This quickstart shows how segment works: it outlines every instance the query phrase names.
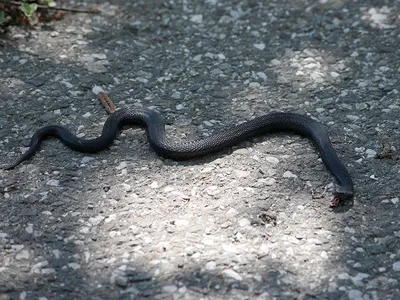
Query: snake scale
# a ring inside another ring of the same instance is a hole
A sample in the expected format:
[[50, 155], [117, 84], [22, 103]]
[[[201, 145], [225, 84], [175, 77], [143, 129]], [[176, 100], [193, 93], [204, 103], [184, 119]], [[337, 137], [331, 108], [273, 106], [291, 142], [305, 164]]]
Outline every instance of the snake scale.
[[105, 149], [111, 145], [121, 127], [128, 124], [136, 124], [146, 128], [148, 140], [153, 149], [162, 157], [177, 160], [184, 160], [202, 156], [232, 146], [249, 138], [258, 135], [275, 132], [293, 132], [311, 139], [314, 143], [324, 163], [336, 180], [334, 197], [330, 202], [330, 206], [338, 206], [342, 201], [354, 197], [353, 182], [349, 173], [339, 158], [330, 141], [328, 134], [323, 125], [307, 116], [291, 113], [272, 113], [261, 116], [204, 139], [187, 141], [171, 141], [167, 139], [165, 132], [165, 122], [158, 112], [148, 109], [123, 109], [110, 114], [103, 127], [102, 133], [99, 137], [92, 139], [82, 139], [73, 134], [64, 126], [52, 125], [41, 128], [32, 136], [29, 149], [12, 164], [3, 168], [8, 170], [14, 168], [23, 161], [28, 159], [36, 153], [40, 146], [42, 140], [48, 137], [56, 137], [66, 146], [79, 152], [94, 153]]

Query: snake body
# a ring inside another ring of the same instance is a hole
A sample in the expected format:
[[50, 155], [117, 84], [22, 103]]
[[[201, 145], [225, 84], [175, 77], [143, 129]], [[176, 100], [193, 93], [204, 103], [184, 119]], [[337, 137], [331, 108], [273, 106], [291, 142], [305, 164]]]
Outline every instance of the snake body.
[[94, 153], [108, 148], [116, 137], [120, 128], [128, 124], [136, 124], [146, 128], [148, 140], [154, 150], [162, 157], [177, 160], [189, 159], [202, 156], [232, 146], [249, 138], [258, 135], [275, 132], [293, 132], [309, 138], [314, 142], [324, 163], [330, 171], [336, 180], [334, 197], [329, 204], [336, 207], [340, 202], [353, 196], [353, 183], [348, 171], [337, 155], [331, 143], [326, 130], [320, 123], [306, 116], [292, 113], [273, 113], [261, 116], [226, 130], [213, 136], [198, 140], [184, 141], [171, 141], [167, 139], [165, 131], [165, 122], [158, 112], [148, 109], [123, 109], [110, 115], [103, 126], [102, 134], [98, 137], [93, 139], [82, 139], [73, 134], [64, 126], [52, 125], [41, 128], [32, 137], [29, 149], [12, 164], [4, 169], [12, 169], [23, 161], [28, 159], [38, 151], [42, 140], [48, 137], [56, 137], [66, 146], [79, 152]]

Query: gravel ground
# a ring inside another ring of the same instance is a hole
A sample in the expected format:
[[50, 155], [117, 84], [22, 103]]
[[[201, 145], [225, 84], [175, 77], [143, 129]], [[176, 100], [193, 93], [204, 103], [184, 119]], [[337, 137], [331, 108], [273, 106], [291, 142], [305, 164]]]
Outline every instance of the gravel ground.
[[[332, 178], [309, 141], [296, 135], [280, 134], [255, 138], [216, 155], [187, 162], [160, 159], [150, 148], [143, 130], [139, 128], [126, 129], [110, 149], [94, 155], [73, 152], [54, 140], [46, 141], [38, 154], [12, 171], [0, 171], [0, 299], [365, 299], [400, 299], [400, 170], [399, 165], [400, 117], [400, 0], [282, 0], [278, 1], [234, 0], [139, 0], [135, 1], [91, 1], [90, 5], [102, 10], [100, 15], [67, 15], [63, 20], [29, 28], [11, 27], [0, 41], [0, 164], [10, 163], [25, 150], [34, 131], [48, 124], [63, 124], [81, 137], [97, 136], [107, 115], [92, 92], [94, 85], [101, 86], [119, 107], [151, 107], [161, 112], [168, 122], [168, 135], [178, 139], [192, 139], [211, 135], [228, 127], [272, 111], [288, 111], [310, 115], [325, 125], [340, 156], [352, 175], [356, 190], [355, 199], [334, 210], [328, 207]], [[322, 194], [327, 189], [325, 197], [313, 200], [311, 192]], [[67, 1], [58, 1], [66, 6], [73, 6]]]

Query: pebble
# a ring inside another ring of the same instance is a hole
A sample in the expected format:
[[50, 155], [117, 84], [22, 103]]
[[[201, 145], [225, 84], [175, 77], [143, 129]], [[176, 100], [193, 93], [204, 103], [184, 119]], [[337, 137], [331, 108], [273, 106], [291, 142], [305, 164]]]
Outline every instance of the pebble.
[[182, 94], [180, 92], [176, 91], [172, 93], [171, 98], [175, 100], [180, 100], [182, 96]]
[[234, 279], [238, 281], [242, 281], [243, 280], [242, 276], [238, 274], [238, 273], [231, 269], [227, 269], [223, 271], [222, 270], [222, 274], [229, 277]]
[[81, 164], [85, 164], [95, 159], [96, 158], [86, 156], [82, 158], [81, 163]]
[[236, 177], [241, 178], [247, 178], [250, 174], [250, 172], [249, 171], [235, 170], [235, 173]]
[[272, 59], [270, 62], [271, 65], [276, 66], [281, 65], [281, 61], [280, 61], [276, 59]]
[[28, 259], [30, 258], [30, 254], [28, 250], [23, 250], [17, 254], [16, 257], [17, 260], [21, 260]]
[[279, 159], [275, 158], [277, 157], [268, 156], [264, 158], [266, 159], [265, 160], [270, 163], [274, 165], [278, 164], [280, 162]]
[[285, 171], [283, 174], [283, 177], [286, 178], [297, 178], [298, 176], [289, 171]]
[[371, 149], [368, 149], [364, 152], [367, 154], [367, 158], [375, 158], [377, 154], [377, 153], [376, 151]]
[[208, 262], [207, 262], [205, 266], [205, 269], [209, 271], [217, 269], [216, 268], [216, 262], [212, 261]]
[[238, 213], [238, 212], [235, 208], [231, 208], [226, 212], [226, 216], [230, 218], [231, 218], [237, 215]]
[[116, 166], [116, 169], [119, 170], [125, 169], [127, 167], [127, 163], [125, 162], [120, 162], [118, 166]]
[[81, 265], [77, 263], [68, 263], [68, 267], [74, 270], [77, 270], [81, 268]]
[[398, 272], [400, 272], [400, 261], [396, 261], [398, 262], [393, 263], [393, 266], [392, 264], [393, 271]]
[[191, 22], [199, 24], [203, 22], [203, 15], [201, 14], [194, 14], [196, 15], [192, 15], [190, 18], [190, 20]]
[[249, 220], [245, 218], [243, 218], [239, 220], [239, 226], [243, 227], [247, 226], [251, 224]]
[[367, 278], [371, 275], [363, 273], [359, 273], [357, 274], [353, 277], [351, 279], [354, 285], [357, 286], [362, 286], [365, 284], [362, 281], [362, 280]]
[[351, 121], [356, 121], [360, 119], [358, 116], [352, 115], [346, 115], [347, 119], [349, 119]]
[[237, 248], [231, 243], [229, 244], [222, 244], [222, 249], [227, 252], [232, 253], [237, 253]]
[[259, 87], [260, 87], [260, 83], [256, 82], [250, 82], [249, 85], [249, 87], [254, 87], [252, 88]]
[[162, 287], [163, 292], [170, 293], [170, 294], [175, 293], [178, 289], [178, 287], [174, 285], [166, 285]]
[[256, 75], [260, 78], [265, 81], [267, 80], [267, 75], [263, 72], [257, 72]]
[[59, 180], [51, 179], [46, 182], [47, 185], [56, 187], [59, 186]]

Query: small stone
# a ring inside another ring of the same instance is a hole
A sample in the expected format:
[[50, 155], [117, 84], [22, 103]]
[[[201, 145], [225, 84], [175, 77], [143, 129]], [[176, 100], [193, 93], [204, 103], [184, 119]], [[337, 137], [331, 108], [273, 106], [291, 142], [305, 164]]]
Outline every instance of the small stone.
[[28, 234], [32, 234], [33, 232], [33, 225], [32, 224], [28, 224], [28, 225], [25, 229], [25, 230]]
[[157, 189], [159, 186], [157, 181], [154, 181], [148, 186], [153, 189]]
[[260, 44], [253, 44], [254, 47], [260, 50], [264, 50], [266, 47], [267, 46], [263, 43], [258, 43]]
[[85, 164], [95, 159], [96, 158], [86, 156], [82, 158], [81, 163], [81, 164]]
[[163, 292], [169, 293], [171, 294], [177, 291], [178, 290], [177, 286], [173, 285], [166, 285], [162, 287]]
[[76, 270], [80, 269], [81, 265], [80, 267], [80, 264], [76, 263], [70, 263], [69, 262], [68, 267], [74, 269], [72, 270]]
[[222, 274], [229, 277], [239, 281], [243, 280], [242, 279], [242, 278], [238, 273], [231, 269], [227, 269], [223, 271]]
[[296, 175], [289, 171], [287, 171], [283, 173], [283, 177], [286, 178], [297, 178], [297, 175]]
[[260, 78], [265, 81], [267, 80], [267, 75], [263, 72], [257, 72], [256, 75]]
[[243, 219], [239, 220], [239, 226], [243, 227], [247, 226], [251, 224], [249, 220], [245, 218], [241, 218]]
[[105, 217], [98, 215], [100, 216], [89, 218], [89, 222], [94, 226], [99, 225], [105, 218]]
[[394, 271], [396, 272], [400, 272], [400, 261], [398, 261], [394, 263], [393, 264], [392, 266]]
[[220, 193], [220, 191], [217, 186], [209, 186], [209, 187], [205, 189], [207, 190], [205, 190], [208, 195], [213, 196], [214, 196]]
[[250, 174], [250, 172], [248, 171], [237, 170], [236, 169], [235, 174], [238, 178], [245, 178], [249, 176]]
[[336, 78], [340, 76], [340, 74], [336, 72], [332, 71], [330, 74], [332, 78]]
[[267, 156], [266, 158], [265, 156], [265, 160], [270, 163], [274, 165], [278, 164], [280, 162], [279, 159], [276, 158], [271, 156]]
[[359, 118], [360, 120], [360, 117], [352, 115], [348, 115], [345, 117], [351, 121], [353, 121], [353, 122], [358, 120]]
[[249, 85], [249, 87], [254, 87], [252, 88], [259, 87], [260, 87], [260, 83], [256, 82], [250, 82]]
[[399, 198], [393, 198], [389, 200], [394, 204], [398, 204], [399, 202]]
[[219, 226], [224, 229], [225, 229], [232, 225], [232, 223], [228, 221], [223, 223]]
[[212, 261], [208, 262], [207, 262], [205, 266], [205, 269], [209, 271], [212, 270], [214, 270], [216, 267], [216, 262]]
[[172, 93], [171, 98], [177, 100], [181, 99], [181, 93], [177, 91], [176, 91]]
[[348, 291], [348, 299], [357, 300], [361, 300], [363, 299], [362, 295], [363, 295], [361, 291], [353, 289]]
[[194, 14], [196, 15], [192, 15], [190, 18], [190, 20], [191, 22], [199, 24], [203, 22], [203, 18], [202, 14]]
[[50, 186], [59, 186], [59, 180], [52, 179], [48, 181], [47, 182], [46, 184]]
[[362, 280], [367, 278], [371, 275], [363, 273], [357, 273], [359, 274], [355, 274], [357, 275], [351, 278], [351, 279], [354, 285], [357, 286], [362, 286], [364, 285], [362, 281]]
[[377, 154], [377, 152], [371, 149], [368, 149], [365, 151], [367, 155], [367, 158], [375, 158]]
[[126, 287], [128, 284], [128, 280], [127, 276], [123, 275], [119, 275], [121, 276], [116, 276], [114, 279], [116, 285], [120, 287]]
[[280, 61], [276, 59], [272, 59], [270, 62], [271, 65], [276, 66], [281, 65], [281, 61]]
[[349, 274], [347, 273], [342, 273], [338, 275], [338, 279], [342, 280], [346, 280], [350, 278]]
[[200, 53], [198, 56], [197, 54], [194, 58], [193, 56], [193, 60], [198, 62], [201, 61], [202, 56]]
[[127, 163], [125, 162], [121, 162], [116, 168], [117, 170], [121, 170], [126, 168], [127, 167]]
[[230, 218], [236, 216], [238, 213], [239, 212], [235, 209], [233, 208], [231, 208], [226, 212], [226, 216]]
[[222, 247], [224, 251], [231, 253], [237, 253], [237, 248], [231, 243], [229, 244], [222, 244]]
[[16, 257], [17, 260], [29, 259], [30, 255], [29, 251], [27, 250], [23, 250], [17, 254]]
[[82, 116], [82, 117], [87, 118], [89, 118], [92, 114], [89, 112], [88, 112], [83, 115]]
[[105, 54], [99, 53], [97, 54], [92, 54], [92, 57], [100, 60], [104, 60], [108, 58], [107, 57]]

